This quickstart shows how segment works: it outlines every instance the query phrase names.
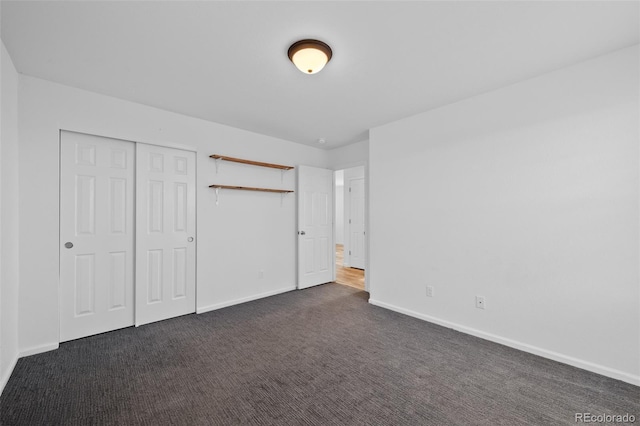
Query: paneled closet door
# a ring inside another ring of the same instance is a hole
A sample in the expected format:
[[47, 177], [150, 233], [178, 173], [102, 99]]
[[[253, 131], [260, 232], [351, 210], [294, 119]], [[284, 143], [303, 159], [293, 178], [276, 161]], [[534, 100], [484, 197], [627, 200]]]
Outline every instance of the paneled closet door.
[[136, 263], [136, 325], [140, 325], [195, 312], [195, 201], [196, 197], [195, 178], [195, 153], [187, 151], [137, 143], [136, 192]]
[[135, 148], [133, 143], [119, 140], [70, 132], [61, 132], [60, 183], [60, 342], [66, 341], [133, 325], [134, 321], [134, 184]]

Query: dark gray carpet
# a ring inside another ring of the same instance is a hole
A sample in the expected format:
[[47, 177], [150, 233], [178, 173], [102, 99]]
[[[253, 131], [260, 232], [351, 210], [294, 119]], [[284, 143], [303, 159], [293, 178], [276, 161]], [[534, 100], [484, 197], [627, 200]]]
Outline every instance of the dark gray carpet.
[[0, 424], [5, 425], [206, 425], [260, 424], [267, 425], [467, 425], [574, 424], [574, 412], [634, 414], [640, 423], [640, 388], [512, 349], [367, 304], [367, 294], [335, 283], [300, 291], [296, 291], [200, 315], [190, 315], [145, 326], [112, 332], [62, 344], [56, 351], [20, 359], [0, 400]]

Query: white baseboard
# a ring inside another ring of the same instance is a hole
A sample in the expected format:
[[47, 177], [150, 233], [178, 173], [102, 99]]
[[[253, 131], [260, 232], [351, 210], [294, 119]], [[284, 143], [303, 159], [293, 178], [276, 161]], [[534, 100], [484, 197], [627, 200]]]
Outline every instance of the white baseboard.
[[46, 352], [53, 350], [55, 350], [59, 348], [59, 343], [53, 343], [49, 344], [46, 344], [30, 348], [20, 351], [19, 356], [20, 358], [41, 353]]
[[16, 354], [13, 358], [10, 364], [10, 366], [4, 374], [0, 378], [0, 395], [1, 395], [14, 369], [18, 360], [19, 356]]
[[198, 307], [195, 313], [199, 314], [235, 305], [271, 296], [291, 291], [296, 289], [296, 286], [291, 286], [263, 293], [242, 298], [224, 302], [202, 307]]
[[555, 352], [521, 342], [506, 338], [435, 317], [423, 314], [374, 299], [369, 299], [370, 304], [384, 308], [458, 331], [513, 348], [569, 365], [629, 383], [640, 387], [640, 376], [635, 375], [580, 359]]

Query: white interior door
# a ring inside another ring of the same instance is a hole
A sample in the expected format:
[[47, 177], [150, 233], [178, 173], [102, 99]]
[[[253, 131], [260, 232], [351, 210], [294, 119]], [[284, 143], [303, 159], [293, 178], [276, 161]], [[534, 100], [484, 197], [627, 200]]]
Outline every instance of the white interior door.
[[300, 166], [298, 171], [298, 288], [301, 289], [333, 281], [334, 254], [333, 227], [333, 171], [314, 167]]
[[135, 324], [140, 325], [195, 312], [195, 226], [196, 222], [195, 153], [187, 151], [144, 144], [137, 144], [136, 186], [137, 190], [136, 203], [136, 313]]
[[354, 268], [365, 269], [365, 201], [364, 178], [357, 179], [351, 179], [349, 183], [350, 216], [349, 221], [350, 228], [349, 239], [350, 239], [349, 246], [350, 267]]
[[61, 132], [60, 185], [60, 342], [134, 325], [134, 185], [135, 151], [133, 143], [101, 137], [69, 132]]

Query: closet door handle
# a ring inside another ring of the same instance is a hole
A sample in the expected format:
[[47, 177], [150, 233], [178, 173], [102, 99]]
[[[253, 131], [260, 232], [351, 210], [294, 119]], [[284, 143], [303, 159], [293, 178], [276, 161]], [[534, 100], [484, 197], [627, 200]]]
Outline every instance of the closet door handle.
[[194, 238], [192, 237], [188, 237], [188, 242], [193, 242], [194, 240]]
[[299, 231], [298, 234], [301, 235], [306, 235], [306, 232], [304, 231]]
[[73, 243], [69, 242], [67, 242], [64, 244], [65, 248], [70, 249], [73, 247]]

